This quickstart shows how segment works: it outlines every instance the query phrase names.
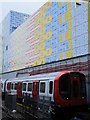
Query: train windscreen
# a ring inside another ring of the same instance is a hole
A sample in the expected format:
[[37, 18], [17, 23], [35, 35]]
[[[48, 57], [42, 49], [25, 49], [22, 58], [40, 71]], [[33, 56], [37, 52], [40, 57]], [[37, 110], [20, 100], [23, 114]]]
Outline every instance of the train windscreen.
[[64, 99], [70, 99], [74, 98], [78, 99], [80, 96], [83, 100], [83, 98], [86, 98], [86, 85], [85, 81], [86, 83], [85, 76], [85, 75], [78, 72], [70, 72], [72, 73], [68, 73], [61, 76], [59, 82], [59, 92], [60, 96]]
[[59, 81], [59, 92], [62, 98], [65, 99], [70, 99], [71, 95], [71, 86], [70, 75], [69, 74], [65, 74], [62, 76], [61, 77]]

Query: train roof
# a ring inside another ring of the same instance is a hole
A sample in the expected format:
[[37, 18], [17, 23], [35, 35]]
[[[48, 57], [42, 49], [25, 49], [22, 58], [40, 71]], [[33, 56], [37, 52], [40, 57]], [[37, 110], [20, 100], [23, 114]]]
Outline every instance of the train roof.
[[35, 75], [28, 76], [15, 78], [12, 78], [6, 81], [12, 81], [10, 82], [15, 81], [13, 82], [22, 81], [26, 81], [27, 82], [29, 80], [33, 81], [36, 80], [50, 80], [50, 79], [54, 80], [56, 78], [54, 77], [60, 76], [64, 74], [72, 72], [77, 72], [75, 71], [70, 70], [72, 71], [68, 70], [65, 70], [67, 71], [56, 72], [48, 73]]
[[28, 81], [29, 79], [33, 81], [34, 80], [47, 80], [53, 78], [55, 78], [58, 73], [61, 73], [59, 72], [55, 72], [51, 73], [41, 74], [28, 76], [23, 77], [13, 78], [12, 78], [7, 81], [16, 81], [14, 82], [21, 81]]

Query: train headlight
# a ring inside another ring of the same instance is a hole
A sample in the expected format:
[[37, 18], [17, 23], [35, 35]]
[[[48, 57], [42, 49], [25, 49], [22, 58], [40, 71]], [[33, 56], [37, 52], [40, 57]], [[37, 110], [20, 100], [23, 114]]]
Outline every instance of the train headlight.
[[82, 97], [82, 99], [85, 99], [85, 97]]
[[68, 100], [70, 98], [65, 98]]

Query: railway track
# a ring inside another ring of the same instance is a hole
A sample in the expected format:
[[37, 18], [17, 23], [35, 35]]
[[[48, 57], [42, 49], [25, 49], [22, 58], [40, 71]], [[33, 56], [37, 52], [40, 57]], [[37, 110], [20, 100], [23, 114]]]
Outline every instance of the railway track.
[[88, 111], [84, 112], [76, 112], [73, 118], [67, 119], [69, 118], [60, 118], [60, 116], [54, 116], [54, 118], [49, 118], [51, 117], [45, 118], [44, 115], [42, 119], [36, 116], [35, 115], [35, 111], [33, 111], [33, 113], [28, 112], [30, 111], [25, 110], [29, 108], [24, 108], [26, 107], [21, 104], [17, 104], [17, 108], [18, 106], [17, 111], [18, 112], [13, 112], [9, 110], [4, 106], [2, 106], [2, 118], [3, 116], [2, 120], [45, 120], [43, 119], [48, 120], [90, 120], [90, 108]]

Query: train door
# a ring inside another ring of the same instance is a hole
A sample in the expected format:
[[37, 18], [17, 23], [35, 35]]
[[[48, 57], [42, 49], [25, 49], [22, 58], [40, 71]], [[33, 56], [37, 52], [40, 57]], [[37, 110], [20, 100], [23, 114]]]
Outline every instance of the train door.
[[54, 86], [53, 83], [55, 82], [53, 80], [49, 80], [49, 86], [48, 84], [49, 91], [48, 89], [49, 98], [50, 96], [52, 101], [53, 99], [53, 94], [54, 90], [53, 92], [54, 88], [53, 90]]
[[[72, 81], [71, 79], [72, 83], [72, 101], [73, 99], [72, 103], [75, 104], [79, 104], [77, 103], [82, 104], [86, 102], [86, 101], [85, 97], [86, 99], [86, 87], [85, 83], [86, 85], [85, 80], [85, 76], [82, 74], [78, 73], [74, 73], [70, 75], [74, 77], [71, 77]], [[81, 101], [82, 101], [82, 102], [81, 103]]]
[[17, 85], [17, 98], [21, 99], [22, 97], [22, 82], [18, 82]]
[[39, 89], [40, 96], [48, 96], [48, 85], [49, 81], [47, 80], [48, 81], [44, 80], [43, 80], [41, 81], [40, 82], [40, 91]]
[[39, 81], [35, 81], [33, 82], [33, 86], [32, 95], [34, 100], [37, 101], [39, 94]]
[[9, 94], [11, 91], [11, 82], [8, 82], [6, 86], [6, 90]]
[[71, 93], [72, 95], [71, 94], [72, 98], [72, 104], [75, 105], [76, 104], [77, 105], [80, 101], [80, 86], [79, 88], [80, 84], [80, 80], [78, 74], [73, 74], [75, 73], [71, 74], [71, 78], [70, 76], [71, 80], [71, 84], [72, 88], [71, 86], [72, 91]]

